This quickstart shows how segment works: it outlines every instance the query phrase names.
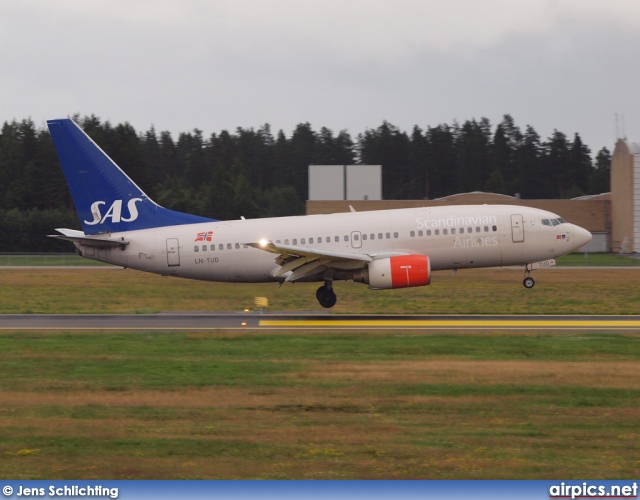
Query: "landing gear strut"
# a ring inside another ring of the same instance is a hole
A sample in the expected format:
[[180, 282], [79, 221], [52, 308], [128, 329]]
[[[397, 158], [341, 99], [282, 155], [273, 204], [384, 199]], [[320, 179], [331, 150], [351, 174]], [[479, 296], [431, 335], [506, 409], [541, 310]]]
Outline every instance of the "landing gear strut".
[[331, 281], [325, 281], [324, 285], [319, 287], [316, 292], [316, 296], [321, 306], [325, 308], [329, 308], [333, 307], [337, 303], [337, 299], [336, 295], [333, 290]]
[[535, 283], [535, 281], [530, 275], [531, 272], [528, 265], [525, 268], [525, 277], [523, 281], [523, 284], [525, 288], [530, 289], [534, 287]]

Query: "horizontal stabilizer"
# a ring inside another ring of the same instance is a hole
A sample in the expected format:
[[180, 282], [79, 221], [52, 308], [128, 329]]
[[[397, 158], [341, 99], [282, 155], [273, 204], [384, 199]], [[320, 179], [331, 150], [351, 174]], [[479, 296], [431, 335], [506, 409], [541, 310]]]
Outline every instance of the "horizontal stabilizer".
[[86, 236], [83, 232], [69, 229], [55, 229], [63, 234], [60, 235], [48, 235], [48, 237], [68, 241], [81, 243], [86, 246], [90, 246], [98, 248], [121, 248], [129, 244], [129, 240], [125, 240], [124, 238], [113, 239], [109, 239], [97, 237]]

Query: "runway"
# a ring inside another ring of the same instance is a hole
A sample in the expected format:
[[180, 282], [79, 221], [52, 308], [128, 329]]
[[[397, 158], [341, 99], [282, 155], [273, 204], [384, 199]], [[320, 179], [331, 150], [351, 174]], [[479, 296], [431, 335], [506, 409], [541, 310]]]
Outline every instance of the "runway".
[[260, 330], [264, 331], [285, 330], [436, 330], [444, 331], [467, 330], [560, 330], [640, 332], [640, 316], [557, 316], [445, 315], [396, 316], [374, 315], [336, 315], [325, 313], [295, 313], [291, 314], [269, 313], [239, 313], [171, 313], [128, 315], [0, 315], [0, 331], [34, 330], [46, 331], [169, 331]]

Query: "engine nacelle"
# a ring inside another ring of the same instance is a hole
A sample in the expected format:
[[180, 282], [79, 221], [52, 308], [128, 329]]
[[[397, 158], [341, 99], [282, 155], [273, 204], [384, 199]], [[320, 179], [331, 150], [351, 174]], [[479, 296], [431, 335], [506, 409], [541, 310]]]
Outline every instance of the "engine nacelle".
[[430, 262], [429, 257], [422, 255], [405, 255], [376, 260], [369, 262], [367, 268], [359, 272], [354, 273], [353, 280], [359, 282], [368, 284], [370, 289], [389, 289], [422, 286], [430, 284], [431, 276]]

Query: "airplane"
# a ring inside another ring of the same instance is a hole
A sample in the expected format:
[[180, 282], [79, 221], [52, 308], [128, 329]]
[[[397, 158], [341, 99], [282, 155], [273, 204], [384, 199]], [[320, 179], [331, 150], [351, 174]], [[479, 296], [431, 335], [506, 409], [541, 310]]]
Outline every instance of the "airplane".
[[593, 237], [588, 231], [548, 211], [523, 206], [501, 205], [464, 205], [355, 212], [256, 219], [218, 220], [172, 211], [153, 202], [72, 119], [56, 119], [47, 122], [83, 230], [55, 229], [59, 234], [51, 237], [72, 241], [81, 257], [162, 275], [220, 282], [322, 282], [315, 295], [323, 308], [332, 308], [338, 299], [332, 287], [335, 281], [348, 280], [363, 283], [376, 290], [423, 286], [431, 284], [432, 271], [524, 265], [525, 269], [524, 287], [532, 288], [535, 283], [530, 270], [555, 264], [555, 259], [587, 244]]

